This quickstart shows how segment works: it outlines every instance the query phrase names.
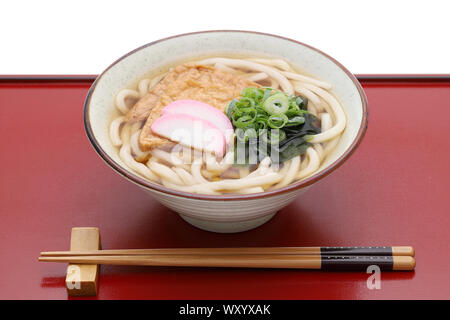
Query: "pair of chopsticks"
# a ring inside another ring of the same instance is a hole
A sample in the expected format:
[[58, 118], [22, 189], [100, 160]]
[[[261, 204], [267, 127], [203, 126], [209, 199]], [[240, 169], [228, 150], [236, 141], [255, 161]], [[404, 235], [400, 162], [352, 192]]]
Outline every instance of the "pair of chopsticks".
[[214, 267], [268, 268], [285, 268], [331, 270], [357, 270], [366, 271], [369, 266], [376, 265], [385, 271], [402, 271], [415, 270], [414, 248], [407, 246], [394, 246], [392, 247], [265, 247], [231, 248], [182, 248], [160, 249], [130, 249], [108, 250], [78, 251], [60, 251], [42, 252], [39, 261], [46, 262], [57, 262], [77, 264], [100, 264], [123, 265], [154, 266]]

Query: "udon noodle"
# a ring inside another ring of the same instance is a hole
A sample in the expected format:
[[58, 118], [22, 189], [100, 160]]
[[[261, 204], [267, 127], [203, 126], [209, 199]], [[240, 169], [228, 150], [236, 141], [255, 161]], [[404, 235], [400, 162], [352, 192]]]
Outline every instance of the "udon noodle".
[[271, 157], [266, 157], [256, 165], [243, 167], [233, 167], [234, 152], [233, 148], [228, 148], [223, 158], [219, 159], [213, 154], [205, 152], [186, 152], [186, 148], [171, 149], [163, 148], [155, 148], [148, 151], [141, 150], [139, 143], [139, 136], [146, 120], [134, 122], [126, 121], [126, 115], [133, 105], [163, 79], [167, 73], [140, 80], [134, 89], [127, 88], [119, 91], [115, 98], [115, 105], [120, 115], [113, 119], [109, 127], [109, 133], [112, 144], [117, 147], [120, 158], [130, 170], [152, 182], [164, 185], [168, 188], [186, 192], [214, 195], [233, 193], [246, 194], [257, 193], [284, 187], [294, 182], [307, 178], [316, 172], [322, 163], [334, 150], [346, 125], [346, 115], [341, 104], [332, 92], [332, 86], [328, 83], [298, 72], [286, 61], [279, 59], [255, 58], [240, 59], [220, 57], [215, 57], [193, 62], [199, 65], [210, 66], [286, 93], [288, 95], [300, 95], [308, 98], [307, 111], [319, 119], [321, 132], [312, 136], [311, 143], [304, 154], [296, 156], [280, 164], [272, 163]]

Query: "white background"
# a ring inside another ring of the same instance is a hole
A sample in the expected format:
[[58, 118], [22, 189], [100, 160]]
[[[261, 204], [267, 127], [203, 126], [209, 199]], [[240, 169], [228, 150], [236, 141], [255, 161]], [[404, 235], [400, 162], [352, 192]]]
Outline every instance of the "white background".
[[207, 1], [203, 0], [103, 1], [16, 1], [7, 2], [2, 0], [0, 11], [0, 74], [98, 74], [112, 62], [127, 52], [146, 43], [168, 36], [187, 32], [216, 29], [237, 29], [258, 31], [282, 35], [311, 45], [331, 55], [352, 71], [359, 74], [376, 73], [450, 73], [450, 6], [444, 1], [405, 1], [383, 0], [373, 1], [277, 0], [267, 1], [235, 0]]

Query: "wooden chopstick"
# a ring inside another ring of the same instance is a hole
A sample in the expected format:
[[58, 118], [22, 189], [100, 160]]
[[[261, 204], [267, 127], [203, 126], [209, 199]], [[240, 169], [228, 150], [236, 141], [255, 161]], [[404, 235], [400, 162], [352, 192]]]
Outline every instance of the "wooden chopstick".
[[270, 247], [224, 248], [177, 248], [155, 249], [128, 249], [106, 250], [82, 251], [57, 251], [41, 252], [41, 256], [50, 257], [85, 256], [128, 256], [151, 255], [231, 255], [318, 255], [329, 255], [336, 256], [340, 255], [351, 256], [409, 256], [413, 257], [415, 253], [414, 248], [410, 246], [403, 246], [381, 247], [378, 246], [374, 247]]
[[204, 267], [228, 267], [251, 268], [281, 268], [304, 269], [334, 270], [341, 271], [347, 270], [358, 271], [366, 271], [368, 266], [375, 265], [379, 266], [381, 270], [388, 271], [409, 271], [415, 269], [415, 259], [410, 256], [348, 256], [338, 255], [334, 256], [326, 255], [296, 255], [284, 254], [280, 255], [272, 254], [255, 254], [249, 255], [241, 254], [237, 255], [231, 254], [223, 254], [219, 255], [209, 254], [205, 255], [187, 254], [153, 254], [149, 255], [114, 255], [104, 256], [100, 255], [94, 256], [60, 256], [56, 257], [52, 256], [40, 257], [38, 261], [47, 262], [55, 262], [85, 264], [135, 265], [140, 266]]

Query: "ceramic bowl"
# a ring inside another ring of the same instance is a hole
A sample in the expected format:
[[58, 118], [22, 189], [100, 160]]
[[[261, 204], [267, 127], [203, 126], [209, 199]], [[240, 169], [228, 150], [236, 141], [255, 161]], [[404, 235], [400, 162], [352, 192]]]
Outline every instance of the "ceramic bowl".
[[[134, 183], [159, 202], [180, 214], [185, 221], [201, 229], [217, 232], [239, 232], [254, 228], [270, 220], [277, 212], [295, 199], [308, 188], [331, 173], [347, 160], [360, 143], [366, 131], [368, 120], [368, 106], [364, 92], [356, 78], [338, 62], [326, 54], [303, 43], [275, 35], [244, 31], [206, 31], [179, 35], [153, 42], [134, 50], [117, 60], [98, 76], [89, 91], [85, 102], [84, 117], [86, 132], [94, 148], [107, 164], [125, 178]], [[109, 139], [108, 128], [114, 106], [114, 96], [121, 89], [137, 81], [150, 71], [184, 60], [221, 53], [228, 54], [249, 54], [278, 57], [286, 60], [318, 78], [331, 83], [335, 94], [342, 103], [347, 116], [347, 126], [333, 154], [325, 161], [314, 175], [280, 189], [257, 194], [216, 196], [186, 193], [170, 189], [146, 180], [128, 169], [118, 156], [118, 152]]]

